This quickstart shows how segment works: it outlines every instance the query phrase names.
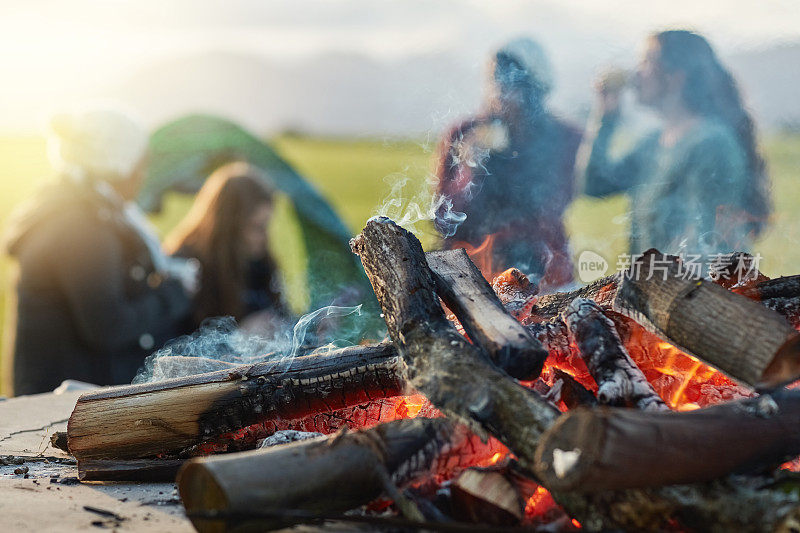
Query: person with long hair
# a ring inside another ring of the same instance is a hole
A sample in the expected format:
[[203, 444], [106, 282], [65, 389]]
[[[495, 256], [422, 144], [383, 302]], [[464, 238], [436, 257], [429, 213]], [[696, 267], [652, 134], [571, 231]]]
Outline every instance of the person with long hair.
[[267, 228], [273, 212], [274, 194], [257, 168], [241, 161], [224, 165], [212, 173], [198, 193], [190, 211], [165, 241], [165, 250], [176, 256], [196, 259], [201, 267], [200, 287], [195, 299], [193, 321], [194, 328], [207, 318], [230, 316], [241, 321], [258, 313], [263, 318], [270, 315], [263, 323], [281, 322], [289, 316], [283, 301], [277, 267], [268, 249]]
[[734, 78], [721, 63], [706, 39], [696, 33], [683, 30], [672, 30], [653, 34], [646, 42], [646, 50], [632, 80], [639, 103], [654, 109], [663, 120], [662, 128], [642, 139], [630, 153], [616, 160], [608, 156], [611, 139], [619, 121], [621, 83], [598, 83], [599, 129], [587, 138], [588, 156], [579, 172], [584, 181], [583, 189], [586, 194], [597, 197], [626, 192], [631, 198], [630, 254], [638, 254], [654, 246], [662, 251], [704, 257], [736, 250], [749, 251], [754, 240], [766, 226], [771, 210], [766, 167], [757, 145], [754, 122], [745, 108]]
[[[544, 289], [562, 286], [572, 281], [572, 268], [562, 216], [573, 195], [575, 154], [581, 140], [578, 130], [555, 117], [547, 108], [547, 97], [553, 86], [552, 68], [542, 48], [530, 38], [518, 38], [506, 44], [493, 55], [490, 66], [489, 88], [484, 109], [479, 115], [456, 126], [445, 137], [440, 147], [437, 171], [438, 193], [443, 200], [436, 222], [446, 248], [467, 247], [477, 248], [492, 239], [491, 267], [494, 272], [515, 266], [526, 273]], [[461, 224], [452, 224], [453, 211], [467, 215]]]
[[99, 385], [128, 384], [151, 351], [179, 334], [189, 312], [190, 297], [196, 281], [196, 271], [186, 262], [167, 257], [140, 209], [133, 201], [146, 173], [149, 136], [146, 129], [130, 115], [112, 107], [94, 105], [53, 116], [48, 141], [48, 156], [59, 176], [14, 213], [5, 240], [6, 251], [17, 260], [16, 303], [10, 322], [13, 335], [13, 350], [7, 359], [6, 377], [13, 377], [13, 393], [19, 395], [51, 391], [65, 379], [75, 379]]

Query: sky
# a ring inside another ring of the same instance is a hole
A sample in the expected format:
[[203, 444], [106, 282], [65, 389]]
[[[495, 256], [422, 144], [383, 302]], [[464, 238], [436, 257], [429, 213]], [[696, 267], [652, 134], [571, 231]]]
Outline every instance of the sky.
[[629, 58], [643, 36], [655, 29], [675, 26], [695, 28], [707, 35], [723, 53], [800, 39], [800, 1], [776, 0], [663, 0], [645, 1], [601, 0], [485, 0], [132, 0], [0, 0], [0, 71], [5, 79], [0, 86], [0, 130], [32, 128], [47, 112], [90, 95], [102, 95], [103, 88], [128, 77], [131, 73], [163, 60], [212, 51], [221, 51], [262, 55], [281, 61], [335, 52], [368, 54], [379, 61], [440, 52], [457, 53], [468, 59], [482, 57], [502, 40], [520, 33], [534, 34], [547, 48], [556, 64], [579, 61], [601, 64]]

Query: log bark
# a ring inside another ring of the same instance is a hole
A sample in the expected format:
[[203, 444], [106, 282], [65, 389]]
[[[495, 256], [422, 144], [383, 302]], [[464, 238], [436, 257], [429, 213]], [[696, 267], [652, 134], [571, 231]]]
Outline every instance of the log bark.
[[471, 340], [486, 350], [495, 364], [514, 378], [530, 381], [538, 377], [549, 352], [514, 318], [507, 312], [497, 295], [463, 249], [429, 252], [425, 256], [433, 274], [437, 293], [448, 307], [456, 316]]
[[187, 514], [199, 532], [277, 529], [291, 524], [281, 520], [217, 520], [195, 517], [196, 513], [221, 512], [229, 515], [287, 510], [319, 513], [342, 512], [365, 504], [384, 493], [418, 478], [431, 475], [431, 469], [440, 453], [452, 444], [454, 425], [445, 419], [429, 419], [417, 418], [386, 423], [369, 430], [338, 434], [265, 449], [192, 460], [181, 469], [177, 483]]
[[691, 278], [674, 258], [651, 249], [633, 263], [623, 277], [613, 303], [614, 310], [636, 321], [650, 331], [739, 381], [752, 386], [775, 386], [800, 377], [800, 335], [780, 315], [758, 303], [728, 291], [715, 283]]
[[446, 318], [434, 290], [434, 283], [420, 243], [414, 236], [387, 218], [377, 218], [369, 221], [361, 234], [351, 242], [352, 249], [360, 257], [383, 311], [389, 334], [407, 366], [407, 374], [413, 387], [428, 398], [432, 404], [446, 414], [466, 423], [479, 434], [492, 434], [515, 453], [523, 466], [532, 466], [536, 442], [543, 431], [553, 423], [559, 414], [557, 409], [536, 393], [523, 387], [492, 364], [485, 352], [462, 337]]
[[563, 313], [571, 337], [575, 342], [591, 374], [598, 386], [597, 399], [600, 404], [623, 407], [635, 407], [641, 410], [668, 410], [667, 406], [651, 386], [642, 372], [627, 353], [612, 321], [604, 314], [599, 305], [585, 298], [576, 298]]
[[210, 373], [147, 384], [107, 388], [81, 395], [68, 423], [68, 448], [79, 461], [87, 459], [134, 459], [177, 454], [186, 449], [222, 434], [265, 420], [276, 418], [298, 418], [314, 412], [329, 411], [401, 394], [406, 386], [399, 367], [402, 363], [390, 343], [371, 346], [358, 346], [299, 357], [284, 365], [261, 363]]
[[751, 473], [773, 468], [800, 453], [800, 391], [781, 390], [772, 394], [689, 412], [650, 412], [614, 408], [594, 409], [578, 408], [564, 415], [542, 438], [537, 454], [537, 473], [545, 484], [555, 490], [589, 492], [693, 483], [713, 480], [732, 473]]

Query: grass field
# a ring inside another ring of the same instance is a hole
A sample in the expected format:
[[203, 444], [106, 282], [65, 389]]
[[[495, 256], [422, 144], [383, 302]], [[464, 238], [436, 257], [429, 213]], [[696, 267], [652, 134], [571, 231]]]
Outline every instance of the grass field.
[[[430, 174], [432, 153], [424, 143], [336, 140], [288, 136], [275, 139], [274, 145], [299, 171], [309, 178], [328, 199], [353, 232], [359, 231], [368, 217], [373, 216], [399, 180], [409, 178], [402, 195], [409, 200], [426, 190], [426, 179]], [[776, 210], [772, 226], [755, 248], [763, 257], [760, 268], [770, 276], [800, 272], [800, 186], [800, 135], [767, 138], [764, 146], [772, 177]], [[624, 216], [627, 208], [626, 199], [620, 197], [600, 200], [578, 198], [569, 209], [567, 223], [574, 254], [589, 249], [600, 253], [614, 269], [616, 257], [626, 249], [627, 222]], [[20, 202], [34, 193], [36, 189], [49, 175], [43, 139], [37, 137], [0, 138], [0, 232], [4, 230], [9, 213]], [[288, 219], [288, 208], [279, 205], [278, 223], [272, 228], [273, 237], [283, 243], [278, 261], [286, 270], [288, 290], [296, 307], [301, 307], [307, 298], [297, 267], [303, 264], [304, 254], [298, 246], [297, 232]], [[165, 211], [153, 219], [163, 235], [177, 222], [189, 206], [192, 199], [176, 195], [167, 199]], [[0, 262], [0, 297], [5, 302], [10, 286], [11, 262], [4, 257]], [[431, 246], [436, 241], [424, 224], [419, 227], [424, 245]], [[5, 326], [7, 313], [0, 313], [0, 320]]]

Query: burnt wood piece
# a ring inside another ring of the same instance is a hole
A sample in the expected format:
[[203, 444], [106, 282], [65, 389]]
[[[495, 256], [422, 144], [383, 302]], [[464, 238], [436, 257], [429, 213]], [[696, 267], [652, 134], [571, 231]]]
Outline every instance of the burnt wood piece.
[[82, 481], [110, 481], [143, 482], [172, 482], [184, 460], [180, 459], [140, 459], [126, 460], [104, 459], [86, 459], [78, 461], [78, 478]]
[[446, 305], [456, 316], [471, 340], [486, 350], [495, 364], [514, 378], [530, 381], [538, 377], [549, 352], [514, 318], [507, 312], [497, 295], [478, 269], [472, 262], [464, 249], [442, 251], [428, 252], [426, 258], [433, 275], [437, 292]]
[[525, 517], [525, 508], [527, 500], [533, 495], [538, 487], [537, 484], [515, 473], [504, 464], [483, 468], [471, 468], [464, 471], [450, 484], [452, 515], [475, 523], [502, 526], [519, 526]]
[[[201, 532], [240, 530], [269, 530], [289, 526], [289, 522], [277, 520], [220, 520], [197, 518], [196, 514], [219, 512], [230, 515], [287, 510], [319, 513], [342, 512], [365, 504], [388, 491], [391, 497], [397, 497], [397, 489], [418, 478], [429, 476], [437, 458], [444, 449], [452, 445], [454, 425], [445, 419], [416, 418], [386, 423], [368, 430], [342, 433], [264, 449], [190, 460], [179, 472], [177, 483], [183, 504], [195, 527]], [[462, 437], [467, 432], [462, 426]]]
[[651, 412], [614, 408], [594, 409], [578, 408], [566, 414], [542, 437], [537, 454], [537, 472], [545, 484], [555, 490], [588, 492], [692, 483], [710, 481], [732, 473], [751, 473], [773, 468], [800, 453], [800, 391], [783, 389], [771, 394], [688, 412]]
[[800, 336], [782, 316], [758, 303], [729, 291], [711, 282], [692, 278], [676, 259], [651, 248], [635, 261], [623, 277], [613, 303], [614, 310], [634, 320], [651, 332], [711, 365], [735, 379], [751, 386], [775, 386], [800, 377]]
[[749, 287], [738, 289], [734, 289], [735, 292], [756, 300], [767, 300], [777, 298], [800, 298], [800, 275], [792, 275], [765, 280]]
[[621, 276], [620, 272], [602, 278], [588, 284], [576, 290], [568, 292], [560, 292], [538, 296], [529, 313], [539, 321], [544, 321], [558, 318], [575, 298], [586, 298], [594, 301], [604, 308], [611, 308]]
[[400, 361], [392, 344], [385, 343], [371, 346], [357, 346], [298, 357], [283, 364], [268, 362], [147, 384], [113, 387], [85, 394], [80, 397], [68, 423], [68, 444], [70, 452], [78, 459], [133, 459], [178, 454], [183, 450], [220, 435], [258, 422], [275, 418], [298, 418], [313, 413], [333, 410], [402, 394], [406, 385], [401, 375]]
[[553, 498], [579, 521], [582, 529], [588, 531], [646, 531], [657, 532], [681, 530], [715, 533], [727, 533], [732, 531], [746, 533], [780, 532], [787, 533], [795, 531], [800, 517], [800, 501], [796, 493], [767, 485], [774, 481], [771, 477], [733, 476], [706, 484], [676, 485], [650, 489], [634, 489], [587, 494], [578, 492], [556, 493]]
[[573, 409], [580, 406], [594, 407], [599, 403], [595, 395], [576, 380], [573, 376], [562, 370], [557, 368], [552, 368], [551, 371], [553, 378], [553, 385], [546, 397], [555, 403], [561, 400], [568, 409]]
[[754, 286], [770, 279], [757, 269], [757, 263], [752, 255], [745, 252], [735, 252], [727, 254], [719, 254], [709, 266], [709, 271], [708, 273], [710, 280], [727, 289], [737, 292]]
[[571, 336], [577, 346], [591, 374], [598, 386], [597, 399], [600, 404], [623, 407], [635, 407], [641, 410], [668, 410], [667, 406], [655, 391], [625, 349], [612, 321], [603, 312], [599, 305], [585, 298], [577, 298], [568, 306], [563, 315]]
[[532, 283], [526, 275], [516, 268], [510, 268], [505, 271], [497, 275], [492, 281], [492, 288], [497, 295], [506, 310], [514, 316], [523, 312], [528, 305], [532, 304], [531, 301], [538, 291], [538, 286]]
[[480, 435], [492, 434], [515, 453], [523, 466], [532, 466], [536, 442], [543, 431], [553, 424], [559, 414], [558, 410], [537, 393], [524, 387], [494, 366], [484, 351], [461, 336], [446, 318], [435, 292], [434, 282], [421, 245], [416, 237], [386, 217], [371, 219], [360, 235], [351, 241], [351, 247], [360, 257], [382, 309], [389, 333], [405, 363], [410, 384], [446, 415], [464, 422]]
[[779, 297], [762, 300], [761, 303], [766, 307], [778, 313], [782, 316], [796, 329], [800, 329], [800, 296], [793, 297]]

